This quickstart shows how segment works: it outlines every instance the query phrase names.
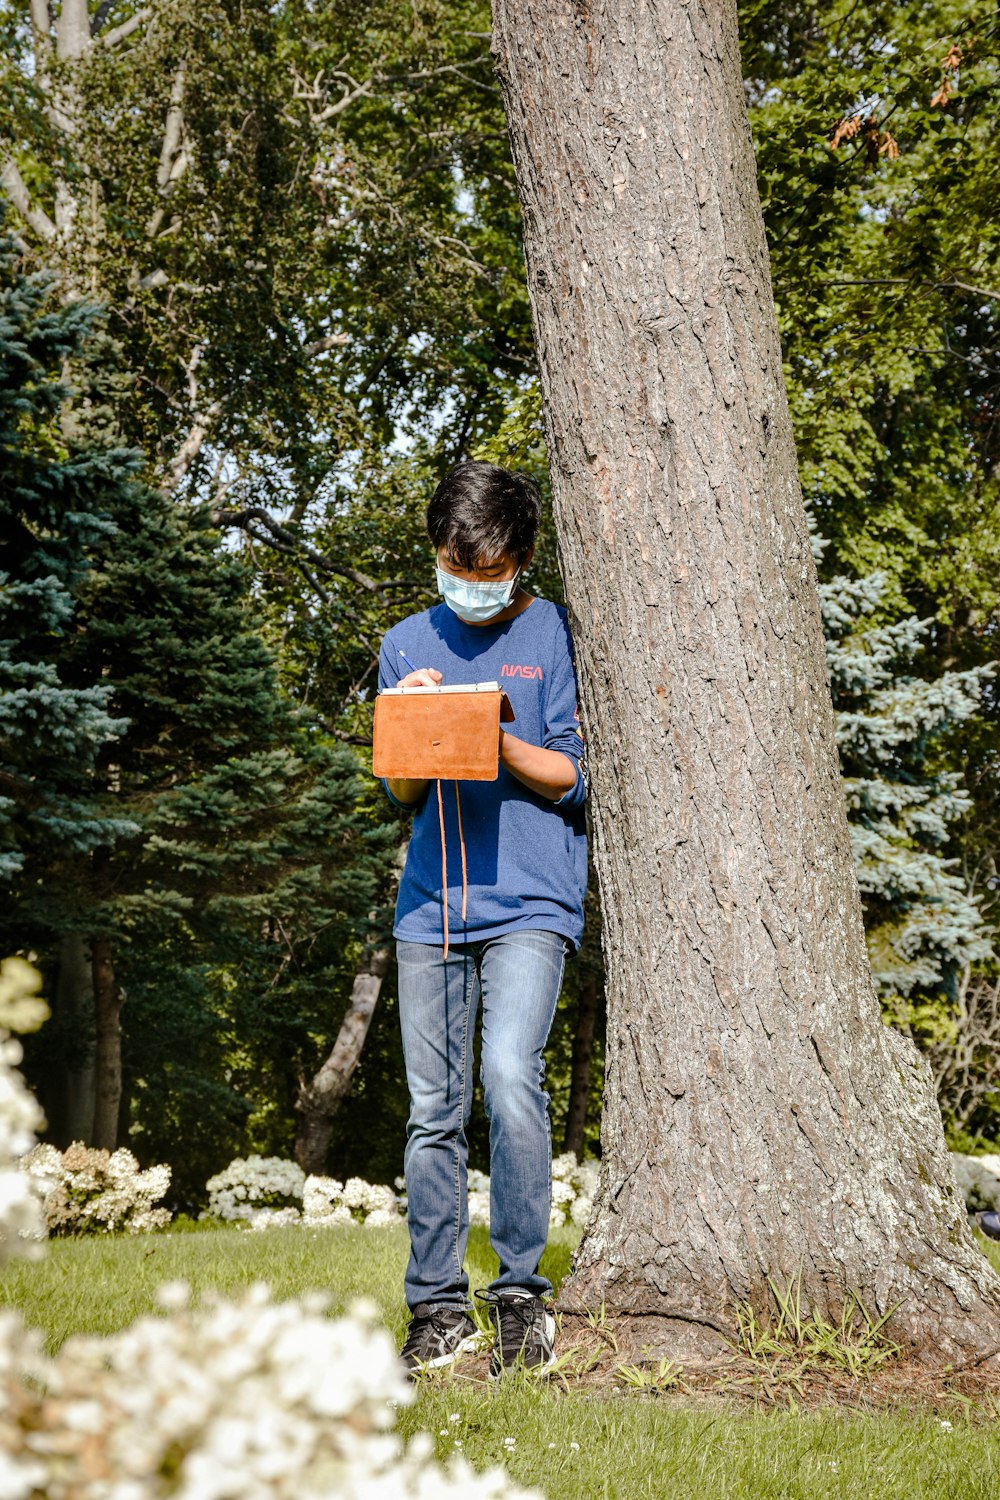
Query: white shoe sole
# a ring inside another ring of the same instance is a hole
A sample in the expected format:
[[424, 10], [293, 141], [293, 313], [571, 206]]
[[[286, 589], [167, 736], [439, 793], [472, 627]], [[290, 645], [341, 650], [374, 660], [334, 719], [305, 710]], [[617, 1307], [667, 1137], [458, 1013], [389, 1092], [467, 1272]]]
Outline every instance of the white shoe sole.
[[408, 1373], [417, 1374], [422, 1371], [444, 1367], [458, 1359], [460, 1355], [470, 1350], [479, 1344], [481, 1335], [477, 1332], [466, 1336], [453, 1350], [429, 1360], [421, 1362], [409, 1369]]

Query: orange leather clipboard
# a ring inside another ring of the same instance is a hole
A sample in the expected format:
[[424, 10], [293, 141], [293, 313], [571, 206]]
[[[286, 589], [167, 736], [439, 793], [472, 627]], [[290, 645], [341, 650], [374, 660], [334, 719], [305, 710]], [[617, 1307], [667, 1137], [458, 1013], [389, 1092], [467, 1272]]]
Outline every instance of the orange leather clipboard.
[[373, 741], [373, 772], [376, 776], [398, 779], [497, 780], [498, 772], [499, 724], [514, 721], [515, 715], [507, 695], [496, 682], [465, 685], [387, 689], [378, 695], [375, 703]]

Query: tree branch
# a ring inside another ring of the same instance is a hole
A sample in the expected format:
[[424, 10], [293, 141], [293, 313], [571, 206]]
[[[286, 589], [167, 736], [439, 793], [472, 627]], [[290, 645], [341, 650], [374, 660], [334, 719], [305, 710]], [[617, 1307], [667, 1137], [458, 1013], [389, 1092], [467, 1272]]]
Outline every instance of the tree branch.
[[91, 20], [91, 37], [96, 37], [117, 0], [101, 0], [97, 10]]
[[150, 7], [137, 12], [130, 18], [117, 27], [106, 33], [101, 39], [103, 45], [109, 48], [113, 47], [130, 35], [151, 18], [153, 12]]
[[283, 526], [260, 507], [249, 506], [239, 510], [212, 510], [213, 525], [238, 527], [271, 548], [294, 559], [304, 556], [318, 569], [329, 574], [347, 578], [367, 591], [385, 597], [387, 592], [416, 586], [412, 579], [399, 579], [381, 582], [360, 570], [338, 562], [314, 548], [295, 533]]
[[938, 281], [928, 280], [917, 280], [909, 278], [861, 278], [859, 279], [822, 281], [818, 285], [829, 286], [903, 286], [939, 290], [954, 289], [964, 291], [972, 295], [985, 297], [991, 300], [1000, 300], [1000, 291], [976, 287], [957, 280]]
[[329, 334], [304, 346], [302, 352], [307, 359], [315, 356], [332, 348], [349, 344], [352, 340], [352, 335], [343, 332], [335, 334]]
[[221, 403], [217, 402], [212, 404], [205, 413], [197, 416], [189, 431], [187, 436], [171, 463], [171, 478], [167, 488], [171, 490], [175, 489], [187, 473], [198, 454], [211, 427], [213, 421], [221, 412]]
[[30, 194], [17, 166], [12, 157], [8, 156], [0, 172], [0, 184], [13, 206], [29, 226], [40, 238], [50, 241], [54, 239], [57, 233], [55, 224], [43, 210], [33, 205]]
[[51, 21], [48, 0], [31, 0], [30, 7], [32, 26], [37, 48], [47, 51], [51, 48]]

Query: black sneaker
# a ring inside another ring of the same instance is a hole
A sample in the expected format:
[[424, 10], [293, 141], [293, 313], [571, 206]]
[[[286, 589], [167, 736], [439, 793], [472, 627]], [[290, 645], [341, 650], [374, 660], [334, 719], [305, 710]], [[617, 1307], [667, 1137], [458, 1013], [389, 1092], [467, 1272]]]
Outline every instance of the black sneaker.
[[464, 1310], [443, 1306], [436, 1307], [420, 1303], [413, 1309], [407, 1337], [401, 1352], [401, 1358], [407, 1373], [411, 1377], [423, 1369], [437, 1368], [451, 1363], [478, 1341], [479, 1334], [473, 1319]]
[[480, 1291], [475, 1294], [489, 1305], [491, 1319], [497, 1331], [491, 1361], [490, 1378], [496, 1380], [504, 1373], [517, 1369], [544, 1371], [555, 1362], [554, 1346], [556, 1331], [555, 1318], [542, 1299], [526, 1291], [512, 1288], [499, 1291]]

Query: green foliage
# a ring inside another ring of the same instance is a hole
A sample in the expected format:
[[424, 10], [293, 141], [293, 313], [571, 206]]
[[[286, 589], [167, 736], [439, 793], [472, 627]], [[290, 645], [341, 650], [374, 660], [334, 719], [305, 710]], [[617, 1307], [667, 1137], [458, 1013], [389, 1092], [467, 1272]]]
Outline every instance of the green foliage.
[[19, 879], [27, 848], [44, 849], [49, 857], [65, 851], [86, 852], [104, 839], [128, 835], [133, 824], [109, 814], [98, 798], [93, 769], [106, 744], [122, 734], [128, 721], [110, 711], [110, 689], [96, 670], [83, 678], [68, 672], [62, 654], [72, 637], [74, 599], [88, 571], [90, 550], [111, 535], [114, 524], [103, 503], [111, 490], [130, 484], [136, 459], [121, 448], [95, 452], [65, 434], [59, 417], [70, 392], [59, 374], [67, 362], [77, 356], [93, 329], [97, 312], [83, 304], [61, 305], [51, 275], [24, 273], [14, 240], [6, 234], [0, 241], [0, 468], [4, 476], [0, 510], [0, 880]]
[[[68, 934], [111, 936], [119, 983], [134, 997], [126, 1016], [126, 1068], [138, 1140], [154, 1159], [183, 1159], [180, 1190], [191, 1191], [193, 1173], [223, 1164], [269, 1078], [266, 1112], [280, 1114], [286, 1145], [297, 1077], [321, 1060], [349, 967], [372, 920], [380, 928], [397, 833], [354, 754], [279, 690], [274, 658], [250, 614], [248, 569], [222, 548], [204, 508], [183, 508], [138, 478], [138, 455], [109, 443], [100, 418], [118, 371], [91, 361], [92, 311], [57, 301], [50, 279], [23, 275], [10, 248], [5, 258], [3, 442], [18, 484], [5, 493], [5, 540], [12, 581], [1, 596], [8, 625], [1, 704], [9, 822], [20, 840], [6, 869], [2, 926], [8, 946], [36, 945], [51, 966], [58, 941]], [[80, 1026], [80, 1007], [64, 998], [52, 1024], [29, 1050], [29, 1067], [50, 1097], [64, 1091], [53, 1071], [74, 1060], [70, 1031]], [[80, 383], [76, 391], [50, 377], [50, 366], [71, 357]], [[194, 1118], [206, 1129], [197, 1148], [181, 1150]]]
[[[59, 905], [117, 922], [134, 1126], [154, 1156], [199, 1118], [191, 1193], [218, 1137], [220, 1161], [251, 1147], [287, 1155], [298, 1075], [316, 1064], [337, 1028], [368, 898], [385, 924], [387, 859], [406, 823], [351, 781], [364, 772], [378, 636], [399, 616], [434, 602], [423, 518], [424, 503], [447, 464], [467, 452], [547, 477], [507, 131], [488, 54], [489, 8], [478, 0], [308, 4], [179, 0], [119, 45], [92, 47], [77, 65], [36, 67], [26, 0], [0, 0], [0, 126], [36, 204], [75, 207], [72, 232], [45, 244], [18, 218], [31, 266], [46, 265], [108, 306], [106, 333], [82, 327], [92, 316], [66, 303], [64, 333], [47, 316], [81, 396], [67, 414], [55, 343], [40, 361], [51, 392], [17, 431], [18, 460], [99, 488], [86, 506], [54, 501], [3, 637], [37, 711], [37, 803], [23, 789], [31, 753], [21, 720], [0, 720], [0, 819], [6, 836], [6, 879], [33, 840], [48, 876], [21, 911], [52, 926]], [[747, 0], [740, 10], [743, 57], [804, 491], [830, 545], [825, 581], [879, 577], [842, 639], [856, 658], [873, 657], [892, 675], [864, 692], [843, 684], [843, 711], [914, 732], [895, 747], [847, 744], [872, 951], [901, 1017], [917, 1031], [941, 1035], [941, 998], [1000, 910], [986, 887], [1000, 848], [996, 692], [988, 683], [979, 716], [963, 716], [964, 678], [998, 655], [996, 13], [956, 2], [788, 7], [784, 0]], [[404, 1103], [390, 983], [331, 1152], [340, 1169], [397, 1163]], [[579, 975], [599, 967], [598, 921], [590, 919], [590, 948], [569, 975], [548, 1066], [558, 1134]], [[107, 502], [129, 488], [123, 437], [175, 482], [177, 517], [160, 500]], [[555, 537], [544, 527], [528, 585], [562, 599]], [[81, 104], [70, 133], [49, 108], [52, 82], [72, 80]], [[52, 622], [29, 641], [44, 574]], [[87, 636], [58, 662], [86, 602]], [[42, 927], [17, 920], [6, 929], [20, 944]], [[352, 804], [355, 823], [336, 826], [336, 808]], [[318, 829], [338, 827], [327, 860]], [[120, 4], [103, 30], [137, 12]]]
[[768, 1279], [776, 1310], [760, 1315], [747, 1303], [736, 1309], [737, 1340], [734, 1346], [758, 1369], [749, 1379], [761, 1379], [773, 1386], [789, 1385], [801, 1392], [801, 1376], [816, 1366], [834, 1367], [857, 1381], [869, 1379], [886, 1363], [898, 1358], [903, 1350], [884, 1331], [898, 1304], [875, 1318], [855, 1294], [847, 1298], [836, 1321], [831, 1323], [820, 1314], [803, 1310], [800, 1273], [783, 1287]]
[[912, 669], [931, 623], [911, 617], [879, 626], [869, 624], [887, 586], [883, 574], [856, 581], [840, 576], [820, 587], [821, 603], [837, 725], [837, 738], [851, 827], [852, 847], [865, 910], [866, 937], [875, 978], [887, 1012], [896, 1023], [932, 1033], [946, 1023], [963, 967], [991, 957], [991, 936], [982, 911], [949, 853], [954, 825], [968, 814], [972, 802], [959, 773], [946, 769], [948, 741], [958, 726], [980, 712], [983, 689], [992, 676], [992, 667], [979, 667], [926, 679]]
[[793, 14], [777, 0], [742, 7], [744, 63], [804, 491], [821, 530], [833, 542], [834, 564], [863, 576], [877, 570], [887, 576], [882, 608], [896, 614], [907, 608], [954, 626], [982, 624], [997, 601], [996, 394], [989, 361], [997, 336], [998, 209], [1000, 188], [991, 162], [1000, 33], [994, 11], [950, 3], [800, 8]]

